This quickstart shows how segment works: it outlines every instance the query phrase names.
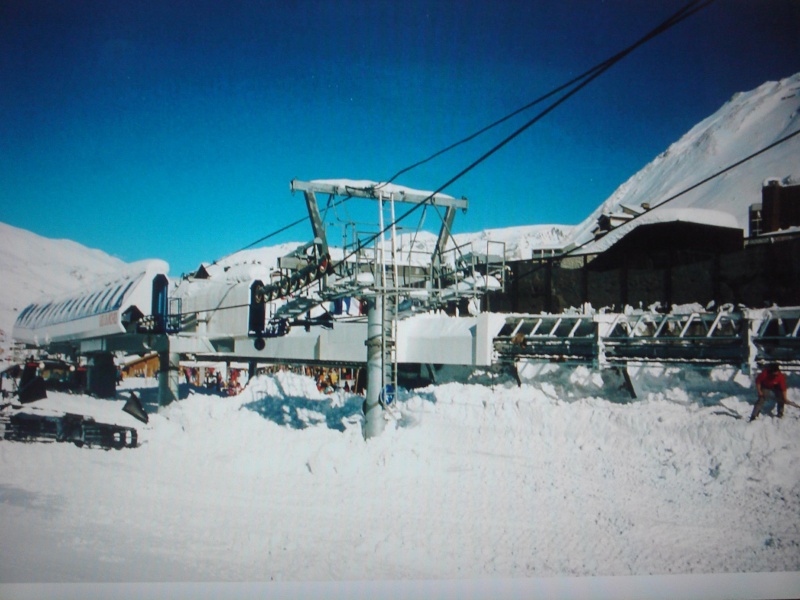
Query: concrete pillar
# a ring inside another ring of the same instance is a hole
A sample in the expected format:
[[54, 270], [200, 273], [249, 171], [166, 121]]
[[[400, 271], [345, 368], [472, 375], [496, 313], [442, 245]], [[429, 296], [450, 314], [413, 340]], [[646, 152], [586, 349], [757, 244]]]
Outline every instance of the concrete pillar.
[[115, 364], [111, 353], [104, 352], [93, 354], [89, 357], [87, 372], [87, 389], [89, 394], [102, 398], [114, 398], [116, 394], [116, 380], [117, 368]]
[[384, 411], [380, 401], [380, 395], [384, 385], [383, 356], [382, 348], [383, 304], [381, 297], [377, 296], [373, 299], [370, 298], [368, 311], [367, 350], [367, 365], [366, 398], [364, 405], [365, 421], [363, 434], [366, 439], [380, 435], [385, 427]]
[[180, 354], [168, 352], [159, 352], [159, 362], [160, 366], [158, 379], [159, 387], [159, 407], [164, 407], [168, 405], [172, 402], [179, 399], [179, 383], [180, 369], [179, 364]]

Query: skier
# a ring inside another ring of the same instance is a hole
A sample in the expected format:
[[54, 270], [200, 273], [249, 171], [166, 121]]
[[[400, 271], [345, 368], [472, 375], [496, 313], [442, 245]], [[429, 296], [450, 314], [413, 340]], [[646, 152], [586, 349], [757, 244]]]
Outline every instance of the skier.
[[787, 402], [786, 393], [787, 388], [785, 375], [782, 373], [778, 364], [772, 363], [762, 370], [762, 372], [757, 376], [755, 381], [758, 399], [753, 409], [750, 419], [751, 422], [758, 418], [763, 405], [766, 399], [766, 391], [773, 391], [777, 400], [777, 417], [783, 418], [784, 407]]

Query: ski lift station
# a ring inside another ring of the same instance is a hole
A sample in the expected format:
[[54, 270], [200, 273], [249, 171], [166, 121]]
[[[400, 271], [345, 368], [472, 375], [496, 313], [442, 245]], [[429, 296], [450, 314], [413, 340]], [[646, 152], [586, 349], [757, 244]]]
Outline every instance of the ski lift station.
[[[258, 364], [300, 364], [366, 368], [365, 436], [378, 435], [384, 425], [383, 411], [390, 407], [400, 369], [423, 369], [432, 364], [514, 369], [519, 361], [570, 361], [623, 370], [630, 362], [671, 361], [711, 364], [729, 363], [751, 368], [762, 360], [796, 361], [800, 342], [800, 308], [746, 309], [725, 307], [713, 313], [663, 314], [648, 310], [624, 313], [504, 314], [483, 311], [485, 294], [504, 290], [507, 269], [504, 243], [487, 241], [459, 248], [450, 235], [457, 212], [468, 209], [468, 199], [420, 191], [389, 183], [346, 180], [291, 181], [291, 191], [305, 203], [312, 231], [311, 240], [279, 258], [276, 265], [209, 265], [177, 281], [169, 281], [167, 263], [157, 260], [140, 262], [69, 295], [39, 301], [26, 307], [15, 322], [14, 339], [30, 348], [87, 360], [88, 391], [102, 397], [114, 396], [116, 377], [115, 356], [159, 353], [159, 405], [177, 400], [180, 363], [184, 360], [248, 361], [253, 368]], [[417, 236], [421, 227], [400, 230], [400, 222], [413, 213], [426, 214], [437, 216], [438, 233], [432, 250], [420, 251], [421, 245], [399, 243], [400, 236]], [[330, 215], [342, 213], [346, 201], [371, 205], [372, 220], [337, 217], [342, 238], [332, 245], [326, 224]]]

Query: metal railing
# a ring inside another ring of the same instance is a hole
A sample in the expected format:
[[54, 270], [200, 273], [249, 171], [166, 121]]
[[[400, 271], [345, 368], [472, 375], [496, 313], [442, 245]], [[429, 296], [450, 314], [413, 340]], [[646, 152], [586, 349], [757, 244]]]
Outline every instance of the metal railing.
[[509, 316], [493, 342], [499, 361], [521, 358], [589, 362], [601, 367], [636, 361], [687, 362], [714, 364], [734, 364], [754, 369], [758, 363], [773, 361], [800, 368], [800, 307], [779, 308], [768, 309], [721, 310], [717, 312], [692, 312], [673, 314], [663, 314], [655, 312], [582, 314], [528, 315]]

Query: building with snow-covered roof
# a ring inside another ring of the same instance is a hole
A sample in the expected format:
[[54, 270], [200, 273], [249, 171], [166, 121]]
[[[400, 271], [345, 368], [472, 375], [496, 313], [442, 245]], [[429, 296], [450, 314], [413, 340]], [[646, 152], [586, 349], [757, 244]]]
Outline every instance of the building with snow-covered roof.
[[533, 255], [529, 260], [508, 260], [509, 275], [505, 289], [487, 294], [486, 307], [494, 311], [555, 313], [589, 303], [595, 307], [660, 306], [666, 309], [675, 304], [694, 303], [721, 305], [729, 303], [751, 307], [777, 306], [796, 306], [800, 296], [800, 228], [790, 228], [779, 233], [747, 238], [730, 215], [716, 211], [677, 209], [669, 220], [666, 208], [634, 219], [610, 233], [572, 251]]
[[81, 289], [52, 298], [46, 298], [28, 305], [19, 314], [14, 329], [14, 338], [20, 343], [32, 345], [51, 345], [55, 347], [62, 343], [68, 346], [76, 341], [103, 338], [144, 330], [162, 332], [169, 328], [168, 285], [168, 265], [159, 259], [134, 263], [114, 274], [98, 279]]
[[742, 250], [744, 242], [744, 235], [735, 218], [727, 213], [697, 209], [662, 209], [647, 214], [578, 250], [574, 255], [592, 255], [591, 268], [598, 270], [624, 264], [646, 268], [689, 263], [699, 257], [712, 256]]

